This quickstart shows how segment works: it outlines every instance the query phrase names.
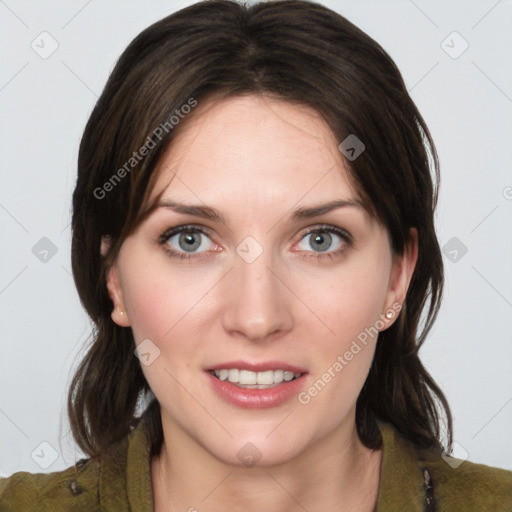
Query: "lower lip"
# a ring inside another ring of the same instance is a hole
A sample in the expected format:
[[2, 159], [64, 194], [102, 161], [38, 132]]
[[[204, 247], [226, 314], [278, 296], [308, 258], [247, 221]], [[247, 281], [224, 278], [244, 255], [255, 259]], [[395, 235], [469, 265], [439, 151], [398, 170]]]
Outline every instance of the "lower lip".
[[306, 374], [302, 374], [300, 377], [288, 382], [284, 382], [277, 386], [265, 389], [248, 389], [236, 386], [228, 381], [222, 381], [214, 376], [208, 371], [206, 371], [207, 376], [214, 391], [222, 398], [229, 403], [238, 407], [249, 409], [263, 409], [277, 406], [285, 402], [298, 393], [304, 384]]

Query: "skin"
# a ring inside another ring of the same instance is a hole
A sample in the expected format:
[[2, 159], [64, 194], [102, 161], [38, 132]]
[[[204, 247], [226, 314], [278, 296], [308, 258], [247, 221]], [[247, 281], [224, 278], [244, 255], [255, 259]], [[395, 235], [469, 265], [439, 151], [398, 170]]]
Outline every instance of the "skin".
[[[417, 234], [411, 230], [414, 242], [402, 256], [393, 256], [387, 231], [361, 207], [342, 207], [311, 219], [289, 220], [292, 211], [336, 200], [359, 198], [328, 125], [311, 109], [260, 96], [247, 95], [199, 106], [195, 117], [185, 125], [161, 158], [151, 199], [164, 189], [162, 199], [210, 206], [224, 213], [225, 223], [174, 212], [167, 208], [158, 208], [124, 241], [117, 259], [107, 275], [107, 286], [115, 307], [111, 318], [121, 326], [132, 328], [136, 345], [149, 338], [161, 353], [150, 365], [141, 367], [160, 404], [165, 441], [160, 454], [151, 461], [155, 510], [244, 510], [248, 511], [345, 510], [371, 511], [376, 503], [382, 452], [369, 450], [359, 441], [355, 426], [355, 404], [372, 362], [377, 336], [370, 338], [366, 346], [305, 406], [294, 397], [282, 405], [265, 409], [242, 409], [227, 403], [209, 387], [204, 370], [218, 363], [239, 359], [249, 361], [282, 360], [308, 370], [304, 391], [326, 372], [366, 327], [375, 326], [389, 308], [403, 303], [417, 259]], [[157, 239], [170, 228], [190, 224], [203, 226], [208, 235], [195, 234], [201, 244], [191, 260], [170, 257], [165, 246], [187, 255], [178, 234], [160, 246]], [[352, 244], [332, 233], [331, 246], [323, 253], [307, 230], [323, 224], [339, 227], [352, 235]], [[264, 252], [249, 264], [235, 250], [248, 235], [254, 238]], [[245, 467], [236, 453], [250, 441], [262, 455], [254, 467]], [[397, 318], [386, 320], [384, 330]]]

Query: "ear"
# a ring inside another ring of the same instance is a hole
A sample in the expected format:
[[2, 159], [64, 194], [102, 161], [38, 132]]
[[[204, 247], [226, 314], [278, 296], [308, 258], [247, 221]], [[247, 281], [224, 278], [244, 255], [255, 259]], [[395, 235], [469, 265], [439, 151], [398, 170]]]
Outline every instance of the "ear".
[[[119, 272], [116, 261], [109, 268], [107, 273], [106, 280], [107, 289], [110, 297], [114, 305], [114, 308], [111, 315], [113, 321], [120, 326], [125, 327], [131, 326], [125, 306]], [[110, 237], [102, 237], [100, 253], [104, 258], [110, 246]]]
[[402, 255], [395, 255], [393, 260], [388, 290], [384, 304], [385, 308], [383, 316], [386, 320], [386, 328], [390, 326], [395, 320], [405, 301], [407, 293], [417, 261], [418, 255], [418, 234], [416, 228], [410, 228], [410, 241], [406, 246]]

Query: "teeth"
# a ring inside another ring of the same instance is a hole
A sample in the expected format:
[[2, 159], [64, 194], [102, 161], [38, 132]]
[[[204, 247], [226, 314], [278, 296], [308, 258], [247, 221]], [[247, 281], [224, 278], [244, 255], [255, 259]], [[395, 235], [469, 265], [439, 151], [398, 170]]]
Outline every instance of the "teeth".
[[246, 370], [232, 369], [223, 369], [219, 370], [213, 370], [213, 373], [222, 381], [228, 380], [229, 382], [246, 386], [256, 385], [264, 387], [282, 383], [284, 381], [288, 382], [300, 376], [301, 373], [294, 373], [290, 371], [278, 370], [271, 370], [259, 372], [254, 372]]
[[[274, 383], [274, 373], [272, 370], [268, 370], [270, 371], [259, 372], [256, 374], [252, 374], [256, 376], [256, 382], [257, 384], [261, 384], [270, 385]], [[253, 373], [251, 372], [246, 372], [249, 373]]]
[[244, 385], [255, 384], [257, 383], [257, 375], [256, 373], [245, 370], [241, 370], [239, 373], [239, 383]]
[[228, 370], [228, 380], [231, 382], [239, 382], [239, 373], [240, 373], [238, 369], [232, 369]]
[[294, 376], [293, 372], [289, 371], [285, 371], [283, 377], [285, 381], [291, 381], [294, 377]]

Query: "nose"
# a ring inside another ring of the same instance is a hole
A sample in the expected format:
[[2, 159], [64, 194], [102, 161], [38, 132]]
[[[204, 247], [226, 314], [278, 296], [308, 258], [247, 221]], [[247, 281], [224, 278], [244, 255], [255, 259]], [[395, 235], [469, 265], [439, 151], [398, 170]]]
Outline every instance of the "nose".
[[271, 256], [265, 251], [254, 261], [249, 263], [240, 257], [236, 257], [234, 267], [225, 280], [223, 294], [225, 298], [223, 312], [223, 327], [230, 335], [254, 341], [264, 341], [271, 336], [275, 337], [292, 329], [293, 321], [290, 299], [290, 292], [283, 283], [282, 277], [276, 269], [272, 267]]

